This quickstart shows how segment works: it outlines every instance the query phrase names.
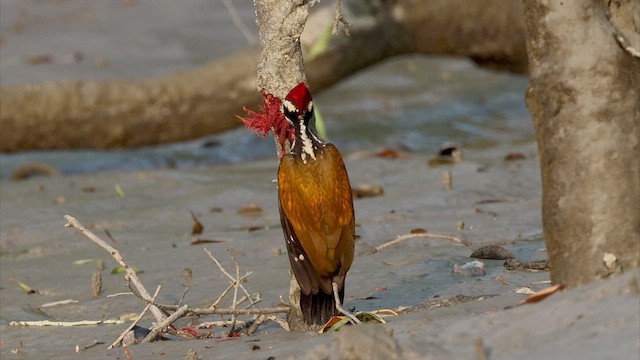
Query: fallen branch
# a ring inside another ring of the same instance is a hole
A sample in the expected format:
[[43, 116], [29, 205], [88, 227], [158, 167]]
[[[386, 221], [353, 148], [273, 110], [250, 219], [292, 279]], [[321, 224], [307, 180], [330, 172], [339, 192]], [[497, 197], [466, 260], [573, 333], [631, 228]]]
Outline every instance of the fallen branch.
[[[205, 252], [216, 264], [222, 273], [226, 275], [230, 279], [231, 283], [231, 288], [237, 285], [242, 289], [245, 295], [250, 299], [253, 305], [253, 300], [251, 300], [251, 296], [244, 286], [241, 284], [242, 280], [252, 274], [250, 271], [241, 278], [235, 278], [228, 272], [208, 249], [204, 248], [203, 249]], [[238, 264], [234, 257], [233, 257], [229, 251], [229, 254], [237, 267]], [[215, 306], [220, 299], [219, 299], [211, 305], [211, 307]]]
[[172, 323], [186, 314], [188, 310], [188, 305], [185, 304], [176, 311], [161, 322], [156, 325], [150, 332], [140, 343], [145, 343], [154, 341], [163, 330]]
[[411, 239], [418, 238], [434, 238], [447, 240], [462, 244], [466, 246], [472, 245], [470, 242], [453, 236], [441, 234], [421, 233], [411, 234], [400, 235], [395, 239], [375, 247], [376, 252], [384, 249], [388, 247]]
[[[240, 272], [239, 265], [235, 258], [231, 254], [229, 250], [228, 252], [235, 264], [236, 276], [234, 280], [234, 290], [232, 303], [231, 308], [233, 312], [231, 320], [231, 324], [229, 332], [227, 336], [229, 337], [233, 336], [234, 331], [237, 317], [237, 313], [235, 312], [236, 308], [238, 291], [240, 284]], [[250, 299], [248, 292], [245, 291]]]
[[[150, 295], [137, 276], [136, 272], [128, 265], [120, 254], [119, 251], [111, 246], [87, 229], [73, 217], [69, 215], [65, 215], [64, 217], [67, 222], [66, 227], [72, 227], [79, 231], [84, 235], [104, 249], [126, 270], [126, 278], [131, 281], [141, 296], [148, 302], [153, 303]], [[165, 318], [165, 317], [161, 310], [152, 305], [150, 309], [157, 321], [162, 322]]]
[[[134, 327], [143, 317], [152, 305], [151, 303], [148, 303], [143, 310], [124, 332], [122, 332], [120, 336], [107, 348], [111, 349], [118, 345], [122, 340]], [[158, 295], [161, 288], [161, 284], [160, 286], [159, 284], [152, 298], [154, 302]]]
[[84, 326], [92, 325], [111, 324], [120, 324], [124, 323], [124, 320], [110, 319], [105, 320], [93, 320], [71, 321], [52, 321], [48, 320], [34, 321], [12, 321], [8, 324], [11, 326], [36, 326], [40, 327], [51, 326], [63, 327]]
[[[289, 306], [277, 306], [275, 307], [265, 308], [243, 309], [217, 308], [188, 308], [186, 313], [193, 315], [231, 315], [235, 313], [237, 315], [253, 315], [266, 314], [289, 313]], [[170, 311], [175, 311], [180, 308], [175, 305], [170, 305], [154, 304], [165, 310]]]
[[[123, 341], [135, 326], [150, 309], [156, 318], [156, 324], [141, 342], [152, 342], [163, 332], [165, 328], [178, 319], [187, 315], [191, 316], [214, 315], [232, 315], [231, 320], [205, 323], [207, 327], [216, 326], [231, 326], [229, 334], [233, 334], [237, 324], [246, 327], [250, 324], [251, 328], [249, 334], [256, 331], [257, 327], [266, 320], [271, 320], [282, 325], [284, 320], [277, 318], [272, 314], [288, 313], [290, 309], [287, 305], [270, 308], [255, 308], [255, 304], [262, 300], [258, 295], [255, 300], [241, 283], [253, 273], [249, 272], [240, 277], [240, 265], [229, 251], [229, 254], [235, 265], [235, 278], [226, 270], [210, 251], [203, 249], [216, 264], [222, 273], [228, 277], [231, 283], [208, 309], [191, 308], [187, 305], [181, 305], [188, 290], [186, 287], [178, 305], [167, 305], [156, 303], [156, 299], [160, 290], [160, 285], [152, 297], [149, 294], [135, 272], [125, 261], [117, 249], [112, 247], [83, 226], [74, 217], [66, 215], [67, 224], [65, 226], [75, 228], [91, 240], [107, 251], [126, 271], [125, 280], [132, 293], [120, 293], [116, 295], [133, 294], [141, 299], [146, 305], [138, 317], [118, 338], [109, 348], [113, 348]], [[68, 326], [91, 325], [114, 323], [121, 324], [123, 320], [100, 320], [98, 321], [62, 322], [40, 321], [33, 321], [11, 322], [10, 326]], [[234, 293], [231, 308], [223, 309], [215, 307], [233, 287]], [[238, 320], [237, 315], [258, 315], [251, 321]], [[244, 309], [236, 308], [247, 300], [251, 303]], [[241, 289], [245, 295], [238, 300], [238, 293]], [[166, 317], [164, 311], [173, 311], [173, 314]], [[283, 326], [286, 331], [288, 327]]]

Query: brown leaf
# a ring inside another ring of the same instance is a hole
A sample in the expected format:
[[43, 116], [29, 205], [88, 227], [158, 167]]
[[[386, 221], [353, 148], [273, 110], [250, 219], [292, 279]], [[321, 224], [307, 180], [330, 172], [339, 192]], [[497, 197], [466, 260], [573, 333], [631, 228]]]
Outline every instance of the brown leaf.
[[427, 230], [423, 228], [414, 228], [409, 232], [412, 234], [418, 234], [427, 233]]
[[218, 243], [225, 242], [225, 240], [204, 239], [203, 239], [197, 238], [193, 240], [192, 240], [190, 244], [193, 245], [203, 244], [208, 243]]
[[55, 58], [51, 55], [45, 54], [40, 54], [38, 55], [33, 55], [27, 56], [24, 60], [24, 62], [30, 65], [35, 65], [53, 63]]
[[377, 157], [393, 159], [405, 159], [407, 156], [403, 153], [395, 149], [391, 148], [386, 148], [374, 154]]
[[194, 212], [192, 211], [191, 210], [191, 215], [194, 222], [192, 229], [192, 235], [198, 235], [202, 233], [204, 228], [202, 224], [197, 218]]
[[566, 286], [563, 284], [558, 284], [553, 286], [552, 286], [539, 291], [532, 295], [522, 300], [522, 303], [535, 303], [543, 300], [549, 296], [555, 293], [563, 290]]
[[507, 154], [504, 159], [506, 161], [515, 161], [522, 160], [526, 159], [526, 157], [523, 153], [517, 152], [514, 152]]
[[506, 200], [498, 199], [483, 199], [475, 202], [474, 204], [478, 205], [485, 204], [500, 203], [505, 201]]
[[248, 203], [244, 205], [237, 211], [238, 216], [239, 215], [258, 215], [262, 213], [263, 209], [258, 205], [254, 203]]
[[329, 319], [325, 325], [317, 332], [320, 334], [321, 334], [325, 332], [331, 328], [334, 325], [341, 321], [346, 317], [343, 316], [333, 316], [333, 317]]

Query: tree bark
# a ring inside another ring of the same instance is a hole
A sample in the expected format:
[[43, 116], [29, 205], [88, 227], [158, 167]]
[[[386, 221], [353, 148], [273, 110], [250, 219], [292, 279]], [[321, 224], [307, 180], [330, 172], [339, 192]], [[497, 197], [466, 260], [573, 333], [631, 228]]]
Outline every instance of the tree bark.
[[[543, 192], [542, 203], [544, 235], [551, 264], [552, 282], [575, 286], [640, 266], [640, 167], [639, 154], [640, 132], [640, 60], [623, 49], [616, 39], [617, 29], [608, 21], [606, 4], [599, 0], [571, 0], [543, 2], [527, 0], [525, 4], [525, 19], [531, 81], [525, 98], [535, 124], [540, 160]], [[629, 16], [640, 16], [632, 1], [622, 1]], [[631, 33], [638, 36], [638, 29], [630, 28]]]
[[[0, 152], [31, 150], [134, 147], [188, 140], [216, 133], [241, 125], [234, 115], [240, 112], [243, 105], [254, 108], [259, 104], [259, 97], [255, 90], [255, 69], [258, 63], [259, 49], [250, 49], [242, 53], [192, 70], [143, 81], [76, 81], [6, 86], [0, 89]], [[351, 0], [344, 3], [345, 15], [353, 26], [350, 38], [335, 36], [324, 52], [307, 61], [307, 80], [315, 93], [358, 71], [389, 57], [407, 53], [442, 54], [470, 57], [479, 63], [513, 71], [526, 72], [526, 61], [521, 2], [509, 0], [495, 0], [476, 2], [461, 0], [399, 0], [389, 1]], [[310, 18], [309, 34], [303, 35], [303, 42], [312, 45], [333, 22], [333, 9], [329, 7], [315, 11]], [[273, 88], [275, 95], [282, 96], [283, 89]], [[273, 48], [269, 51], [275, 54], [283, 50]], [[301, 78], [290, 77], [292, 82]], [[272, 27], [278, 22], [270, 20]], [[287, 75], [274, 72], [274, 76]]]
[[[308, 17], [309, 5], [302, 0], [259, 0], [255, 2], [256, 8], [256, 19], [263, 48], [258, 68], [256, 85], [258, 90], [265, 89], [267, 93], [272, 94], [281, 99], [285, 98], [289, 91], [301, 82], [306, 81], [302, 49], [300, 39]], [[309, 330], [309, 328], [304, 322], [300, 306], [300, 288], [294, 275], [290, 273], [290, 294], [289, 299], [290, 311], [287, 318], [291, 331]], [[276, 139], [276, 152], [280, 150]]]

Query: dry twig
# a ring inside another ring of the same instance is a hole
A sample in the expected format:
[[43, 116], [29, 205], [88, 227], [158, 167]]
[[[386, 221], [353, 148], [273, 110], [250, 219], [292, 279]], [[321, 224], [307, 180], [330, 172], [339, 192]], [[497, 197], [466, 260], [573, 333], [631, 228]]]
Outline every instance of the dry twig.
[[[188, 290], [187, 286], [180, 301], [179, 305], [167, 305], [155, 303], [160, 290], [159, 286], [153, 296], [150, 296], [132, 268], [127, 264], [117, 249], [113, 248], [87, 229], [73, 217], [66, 215], [67, 227], [73, 227], [104, 249], [126, 270], [125, 280], [132, 293], [144, 301], [146, 306], [139, 316], [137, 320], [132, 323], [109, 348], [113, 348], [127, 336], [139, 320], [145, 315], [147, 311], [151, 310], [156, 318], [156, 324], [142, 342], [153, 342], [165, 328], [176, 320], [188, 314], [196, 316], [207, 315], [232, 315], [232, 320], [206, 323], [202, 326], [231, 326], [229, 334], [233, 334], [235, 327], [239, 324], [246, 327], [248, 323], [255, 324], [255, 329], [265, 320], [272, 320], [282, 325], [283, 321], [272, 314], [287, 313], [291, 310], [287, 306], [281, 306], [269, 308], [253, 308], [257, 302], [261, 301], [260, 296], [255, 300], [241, 283], [253, 273], [249, 272], [240, 277], [240, 265], [230, 252], [229, 253], [234, 263], [236, 276], [232, 276], [206, 248], [204, 250], [216, 264], [222, 273], [229, 278], [230, 284], [209, 308], [201, 309], [197, 308], [193, 309], [185, 305], [181, 305]], [[11, 322], [11, 326], [66, 326], [89, 325], [112, 323], [121, 323], [125, 321], [102, 320], [101, 321], [63, 322]], [[234, 293], [231, 308], [223, 309], [215, 307], [233, 287]], [[238, 320], [237, 315], [258, 315], [252, 322]], [[244, 309], [236, 308], [241, 304], [249, 299], [250, 304]], [[238, 290], [242, 290], [245, 295], [238, 301]], [[163, 311], [174, 311], [166, 318]], [[131, 293], [122, 293], [116, 295], [122, 295]], [[283, 326], [286, 331], [289, 327]]]
[[[131, 281], [145, 301], [153, 303], [151, 300], [151, 296], [137, 276], [136, 272], [128, 265], [120, 254], [119, 251], [111, 246], [87, 229], [73, 217], [69, 215], [65, 215], [64, 217], [67, 222], [66, 227], [72, 227], [79, 231], [84, 235], [104, 249], [126, 270], [126, 278]], [[156, 306], [152, 306], [150, 309], [157, 321], [161, 323], [165, 318], [164, 314]]]
[[462, 244], [466, 246], [472, 245], [469, 241], [461, 239], [457, 237], [442, 234], [422, 233], [418, 233], [414, 234], [408, 234], [400, 235], [395, 239], [382, 244], [375, 247], [375, 251], [379, 251], [390, 246], [415, 238], [434, 238], [447, 240]]
[[[152, 305], [152, 303], [147, 303], [147, 304], [143, 310], [124, 332], [122, 332], [120, 336], [107, 348], [111, 349], [118, 345], [127, 334], [127, 333], [133, 329], [136, 324], [140, 321]], [[160, 286], [159, 284], [152, 298], [152, 302], [153, 300], [154, 302], [158, 295], [161, 288], [161, 284]]]
[[107, 319], [103, 320], [93, 320], [71, 321], [52, 321], [48, 320], [36, 321], [11, 321], [8, 326], [36, 326], [40, 327], [49, 326], [65, 327], [82, 326], [96, 325], [105, 324], [120, 324], [124, 322], [123, 320], [116, 320]]
[[174, 312], [174, 313], [169, 316], [163, 321], [157, 324], [150, 332], [140, 343], [145, 343], [154, 341], [163, 330], [173, 322], [180, 318], [188, 312], [188, 305], [185, 304]]
[[341, 0], [335, 0], [335, 6], [336, 8], [334, 22], [332, 30], [332, 35], [336, 35], [338, 30], [338, 26], [340, 22], [341, 23], [343, 24], [343, 29], [346, 36], [350, 36], [350, 28], [351, 26], [347, 21], [342, 13], [341, 6]]
[[[240, 283], [240, 272], [239, 265], [237, 261], [228, 249], [228, 252], [232, 259], [235, 265], [236, 274], [234, 286], [234, 291], [232, 304], [231, 309], [235, 312], [232, 314], [230, 330], [227, 336], [229, 337], [233, 336], [237, 314], [235, 313], [237, 300], [238, 290]], [[247, 291], [247, 296], [249, 296]]]
[[[251, 297], [249, 293], [246, 289], [241, 283], [241, 280], [247, 277], [253, 273], [251, 271], [246, 274], [239, 280], [231, 275], [221, 264], [209, 250], [205, 248], [203, 249], [208, 255], [216, 264], [222, 273], [226, 275], [230, 279], [231, 283], [230, 288], [234, 287], [237, 282], [239, 287], [243, 291], [245, 295], [251, 299]], [[237, 262], [234, 257], [230, 254], [233, 261], [237, 264]]]

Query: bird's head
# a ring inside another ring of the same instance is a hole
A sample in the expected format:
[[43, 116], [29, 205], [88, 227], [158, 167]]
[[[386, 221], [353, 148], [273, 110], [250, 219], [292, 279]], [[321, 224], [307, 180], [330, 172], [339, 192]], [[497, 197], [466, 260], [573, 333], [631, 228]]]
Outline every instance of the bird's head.
[[288, 93], [283, 102], [282, 108], [282, 112], [289, 123], [298, 131], [303, 126], [308, 126], [313, 116], [313, 103], [311, 95], [307, 87], [304, 82], [301, 82]]
[[297, 155], [306, 163], [308, 157], [316, 159], [315, 152], [323, 143], [318, 136], [315, 127], [314, 110], [314, 106], [310, 92], [304, 82], [301, 82], [288, 93], [282, 103], [282, 112], [285, 118], [288, 122], [295, 130], [295, 135], [291, 150], [293, 154]]

